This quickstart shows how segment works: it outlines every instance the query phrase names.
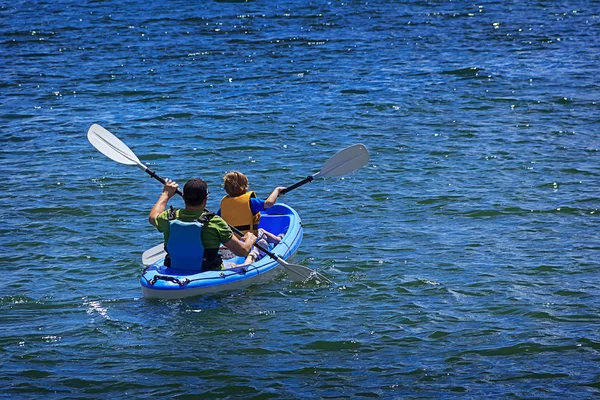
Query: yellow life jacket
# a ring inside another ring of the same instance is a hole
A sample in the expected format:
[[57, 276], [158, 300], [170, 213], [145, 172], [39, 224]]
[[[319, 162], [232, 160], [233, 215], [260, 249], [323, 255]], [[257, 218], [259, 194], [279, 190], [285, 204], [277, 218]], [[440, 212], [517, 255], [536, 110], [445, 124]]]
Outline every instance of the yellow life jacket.
[[221, 202], [221, 217], [228, 223], [244, 233], [250, 231], [257, 235], [258, 233], [258, 226], [260, 219], [260, 213], [253, 214], [250, 207], [250, 198], [256, 198], [256, 195], [254, 191], [249, 191], [242, 195], [236, 197], [224, 196]]

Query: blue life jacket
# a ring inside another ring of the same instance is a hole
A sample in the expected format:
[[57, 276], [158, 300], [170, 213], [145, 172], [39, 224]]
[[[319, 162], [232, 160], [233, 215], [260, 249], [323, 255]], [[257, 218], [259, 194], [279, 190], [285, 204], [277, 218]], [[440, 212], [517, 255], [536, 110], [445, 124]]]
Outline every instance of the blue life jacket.
[[170, 258], [170, 267], [176, 269], [201, 272], [203, 268], [204, 254], [204, 248], [201, 237], [204, 224], [198, 220], [187, 222], [182, 221], [175, 218], [175, 211], [169, 217], [169, 238], [166, 244], [166, 250]]

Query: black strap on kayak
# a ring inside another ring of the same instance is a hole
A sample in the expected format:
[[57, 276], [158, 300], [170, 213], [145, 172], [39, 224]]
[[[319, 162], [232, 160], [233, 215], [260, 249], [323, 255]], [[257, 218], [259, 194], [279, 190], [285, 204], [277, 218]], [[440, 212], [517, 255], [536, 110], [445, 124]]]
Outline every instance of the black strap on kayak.
[[220, 279], [224, 279], [232, 275], [243, 275], [258, 268], [256, 267], [247, 268], [244, 266], [231, 268], [221, 271], [218, 277], [206, 277], [191, 279], [180, 279], [170, 276], [156, 275], [151, 279], [146, 278], [145, 273], [153, 266], [148, 266], [142, 270], [142, 277], [152, 286], [159, 280], [169, 281], [178, 284], [179, 286], [183, 286], [187, 285], [192, 282], [205, 280]]
[[175, 283], [176, 283], [180, 286], [184, 286], [191, 282], [188, 278], [181, 280], [177, 278], [171, 276], [155, 275], [152, 279], [148, 281], [150, 285], [154, 285], [158, 280], [162, 280], [169, 281]]

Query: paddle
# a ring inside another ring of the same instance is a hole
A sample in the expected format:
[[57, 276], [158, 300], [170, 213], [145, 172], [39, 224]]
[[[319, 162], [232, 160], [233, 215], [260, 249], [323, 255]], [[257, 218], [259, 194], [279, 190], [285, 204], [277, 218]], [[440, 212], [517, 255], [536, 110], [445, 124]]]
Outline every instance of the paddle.
[[[165, 180], [154, 172], [141, 163], [137, 156], [119, 139], [110, 132], [97, 124], [93, 124], [88, 131], [88, 139], [93, 146], [102, 153], [111, 159], [119, 163], [129, 165], [135, 165], [163, 184], [165, 184]], [[177, 194], [181, 196], [183, 195], [181, 191], [177, 190]]]
[[[127, 165], [134, 165], [138, 167], [160, 182], [164, 184], [165, 180], [154, 172], [141, 163], [137, 156], [119, 139], [107, 130], [97, 124], [93, 124], [88, 131], [88, 139], [94, 147], [109, 158], [119, 163]], [[332, 283], [328, 279], [319, 273], [307, 267], [295, 264], [291, 264], [284, 260], [279, 256], [273, 253], [256, 243], [255, 246], [283, 266], [291, 279], [294, 281], [305, 282], [314, 278], [328, 284]], [[160, 259], [155, 246], [144, 253], [145, 254], [152, 250], [146, 257], [146, 262], [151, 257]], [[229, 226], [233, 232], [240, 237], [244, 236], [241, 231], [230, 225]], [[177, 194], [183, 196], [181, 191], [177, 190]]]
[[164, 243], [161, 243], [145, 251], [142, 255], [142, 262], [144, 266], [148, 266], [153, 264], [166, 257], [166, 252], [164, 247]]
[[340, 151], [330, 158], [323, 166], [320, 171], [287, 188], [281, 190], [280, 195], [284, 194], [316, 179], [320, 177], [329, 177], [342, 176], [351, 173], [367, 164], [369, 160], [369, 153], [365, 146], [361, 144], [355, 144]]

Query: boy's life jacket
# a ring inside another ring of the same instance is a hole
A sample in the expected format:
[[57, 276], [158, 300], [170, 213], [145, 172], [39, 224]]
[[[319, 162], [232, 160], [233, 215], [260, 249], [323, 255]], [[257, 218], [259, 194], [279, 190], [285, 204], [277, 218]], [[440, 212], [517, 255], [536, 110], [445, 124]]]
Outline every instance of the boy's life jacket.
[[204, 213], [201, 217], [196, 220], [187, 222], [177, 219], [178, 210], [171, 207], [168, 214], [169, 228], [169, 238], [165, 246], [167, 253], [164, 265], [176, 269], [197, 272], [221, 268], [215, 268], [215, 262], [220, 267], [222, 260], [215, 260], [214, 257], [207, 257], [202, 240], [202, 231], [204, 227], [215, 214], [209, 213]]
[[250, 191], [237, 197], [225, 196], [221, 202], [221, 217], [228, 223], [244, 233], [250, 231], [257, 235], [258, 233], [258, 225], [261, 217], [260, 213], [253, 214], [250, 207], [250, 198], [256, 198], [256, 195], [254, 191]]

